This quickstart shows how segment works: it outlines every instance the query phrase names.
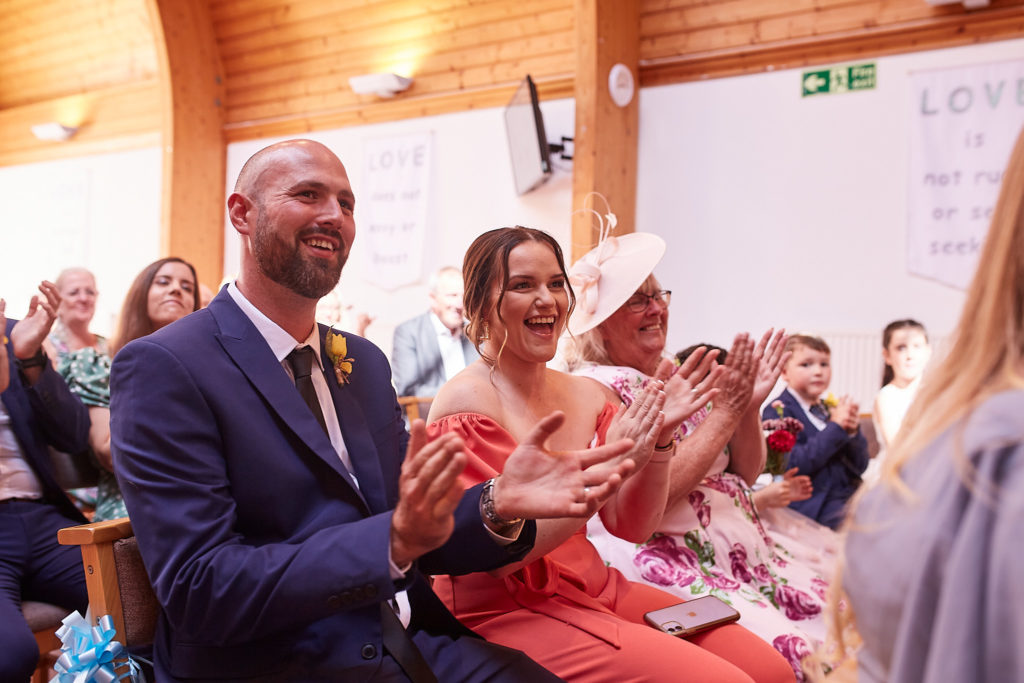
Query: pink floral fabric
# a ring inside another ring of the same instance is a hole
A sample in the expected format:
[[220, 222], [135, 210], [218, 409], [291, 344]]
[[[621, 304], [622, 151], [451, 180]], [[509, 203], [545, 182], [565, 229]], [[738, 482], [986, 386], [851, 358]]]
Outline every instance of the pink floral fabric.
[[[804, 545], [794, 554], [765, 528], [750, 496], [751, 488], [738, 476], [724, 471], [728, 464], [727, 450], [716, 461], [707, 477], [682, 502], [667, 510], [658, 533], [642, 545], [630, 544], [607, 533], [597, 519], [588, 525], [588, 535], [607, 563], [632, 580], [642, 580], [686, 599], [712, 594], [735, 607], [742, 615], [739, 623], [771, 643], [792, 664], [798, 680], [805, 680], [800, 661], [819, 646], [826, 634], [824, 605], [828, 585], [823, 563], [815, 567], [802, 561], [800, 555], [810, 553]], [[640, 373], [628, 368], [595, 367], [581, 371], [616, 390], [627, 405], [648, 378]], [[712, 409], [708, 405], [684, 424], [676, 438], [683, 438], [697, 429]], [[823, 545], [834, 544], [833, 531], [816, 524], [822, 530], [816, 534]], [[813, 546], [818, 542], [814, 528], [803, 528], [803, 544]]]

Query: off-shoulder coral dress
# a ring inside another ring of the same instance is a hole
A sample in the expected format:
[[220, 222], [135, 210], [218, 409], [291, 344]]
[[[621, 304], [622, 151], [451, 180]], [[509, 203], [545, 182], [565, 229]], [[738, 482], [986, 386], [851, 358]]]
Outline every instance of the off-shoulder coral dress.
[[[763, 641], [737, 624], [720, 627], [686, 640], [663, 634], [642, 622], [645, 612], [678, 603], [680, 598], [643, 584], [628, 581], [620, 572], [607, 566], [587, 538], [585, 524], [554, 551], [502, 579], [486, 573], [435, 577], [434, 589], [459, 620], [488, 640], [520, 650], [562, 678], [577, 681], [776, 681], [793, 681], [793, 672], [782, 657]], [[465, 441], [470, 462], [461, 478], [468, 487], [498, 475], [517, 444], [513, 437], [490, 417], [474, 413], [458, 413], [444, 417], [427, 428], [431, 439], [453, 431]], [[596, 441], [601, 441], [615, 409], [608, 403], [598, 420]]]

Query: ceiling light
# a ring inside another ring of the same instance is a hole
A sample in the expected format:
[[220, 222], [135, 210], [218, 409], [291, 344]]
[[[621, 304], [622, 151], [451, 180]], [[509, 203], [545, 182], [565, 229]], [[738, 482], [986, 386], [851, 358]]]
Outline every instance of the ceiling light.
[[413, 78], [408, 78], [392, 73], [375, 73], [350, 77], [349, 84], [353, 91], [359, 94], [375, 94], [380, 97], [389, 98], [409, 88], [413, 82]]
[[67, 126], [55, 121], [33, 125], [31, 128], [33, 135], [40, 140], [59, 142], [68, 140], [77, 133], [78, 128]]

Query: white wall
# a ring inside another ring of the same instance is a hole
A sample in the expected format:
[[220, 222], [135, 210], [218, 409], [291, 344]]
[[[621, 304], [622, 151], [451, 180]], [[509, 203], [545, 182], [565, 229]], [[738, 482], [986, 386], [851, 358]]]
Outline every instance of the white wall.
[[[637, 229], [661, 234], [669, 244], [669, 254], [655, 271], [665, 288], [674, 290], [668, 349], [676, 351], [701, 340], [726, 346], [737, 330], [761, 331], [772, 325], [820, 334], [843, 349], [844, 357], [836, 358], [833, 385], [837, 392], [851, 393], [868, 412], [881, 374], [881, 329], [891, 320], [909, 317], [923, 321], [935, 340], [941, 340], [956, 326], [964, 298], [963, 292], [906, 272], [910, 128], [915, 103], [910, 96], [909, 75], [915, 71], [1019, 59], [1024, 52], [1024, 39], [862, 61], [877, 62], [877, 89], [801, 98], [801, 69], [641, 90], [640, 107]], [[877, 343], [860, 343], [864, 335], [874, 335]]]
[[917, 317], [939, 336], [955, 327], [964, 293], [905, 272], [909, 131], [912, 107], [907, 78], [912, 71], [1015, 59], [1024, 54], [1024, 40], [982, 45], [877, 59], [878, 86], [875, 90], [801, 98], [800, 69], [648, 89], [641, 91], [637, 228], [661, 234], [670, 244], [670, 254], [656, 271], [665, 287], [674, 290], [669, 348], [681, 348], [699, 339], [724, 343], [739, 329], [759, 330], [773, 325], [822, 333], [878, 333], [890, 319]]
[[7, 316], [22, 318], [41, 279], [54, 280], [63, 268], [83, 265], [95, 273], [100, 294], [92, 330], [109, 336], [125, 294], [136, 274], [147, 264], [159, 257], [161, 170], [160, 149], [154, 148], [26, 165], [0, 168], [0, 296], [7, 300]]

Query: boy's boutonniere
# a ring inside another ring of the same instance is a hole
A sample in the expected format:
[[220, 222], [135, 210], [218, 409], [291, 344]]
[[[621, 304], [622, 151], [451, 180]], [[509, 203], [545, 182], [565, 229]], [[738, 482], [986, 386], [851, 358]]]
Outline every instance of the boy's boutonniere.
[[330, 329], [327, 334], [326, 340], [328, 357], [331, 361], [338, 383], [345, 386], [349, 381], [348, 377], [353, 368], [354, 359], [347, 357], [347, 341], [343, 335]]
[[826, 415], [831, 415], [832, 410], [838, 406], [839, 402], [837, 398], [833, 393], [829, 392], [826, 396], [821, 399], [821, 402], [825, 409]]

